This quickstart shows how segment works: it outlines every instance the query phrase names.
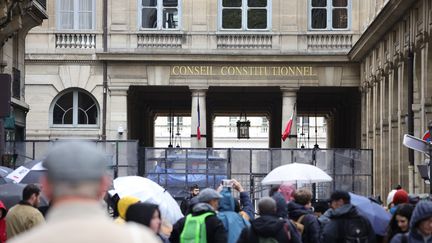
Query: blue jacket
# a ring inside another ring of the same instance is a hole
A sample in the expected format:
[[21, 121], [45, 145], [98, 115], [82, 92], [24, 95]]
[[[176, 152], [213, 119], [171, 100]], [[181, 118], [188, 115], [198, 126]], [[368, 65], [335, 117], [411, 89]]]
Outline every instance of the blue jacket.
[[280, 192], [277, 192], [273, 194], [272, 198], [276, 201], [277, 211], [276, 213], [278, 217], [286, 219], [288, 219], [288, 218], [287, 204], [284, 197], [283, 196]]
[[304, 206], [294, 202], [294, 201], [288, 202], [288, 214], [290, 219], [296, 221], [303, 215], [305, 215], [300, 223], [304, 225], [304, 230], [302, 236], [302, 243], [320, 243], [320, 225], [317, 218], [310, 209], [305, 208]]
[[249, 227], [250, 223], [246, 220], [239, 214], [235, 212], [235, 200], [232, 195], [230, 190], [228, 188], [224, 188], [221, 193], [222, 197], [219, 201], [219, 211], [217, 215], [222, 222], [224, 226], [228, 233], [228, 243], [236, 243], [243, 229]]
[[[410, 230], [407, 236], [408, 237], [408, 241], [406, 242], [413, 243], [432, 243], [432, 235], [428, 237], [426, 237], [422, 236], [418, 230], [418, 223], [421, 221], [429, 218], [432, 217], [432, 202], [426, 201], [420, 201], [416, 206], [413, 212], [410, 222]], [[392, 238], [390, 242], [393, 243], [403, 243], [402, 239], [403, 235], [402, 233], [399, 233]]]
[[242, 210], [248, 215], [250, 220], [253, 220], [255, 215], [253, 206], [248, 192], [240, 192], [240, 205], [242, 206]]

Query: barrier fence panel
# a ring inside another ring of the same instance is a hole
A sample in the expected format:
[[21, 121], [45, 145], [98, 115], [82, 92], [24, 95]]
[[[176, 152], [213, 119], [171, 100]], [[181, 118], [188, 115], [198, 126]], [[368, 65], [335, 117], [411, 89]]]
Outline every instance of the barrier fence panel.
[[[197, 184], [202, 188], [207, 187], [217, 188], [222, 180], [228, 178], [237, 179], [250, 194], [255, 203], [259, 198], [268, 195], [269, 187], [261, 185], [262, 179], [273, 169], [281, 165], [292, 163], [305, 163], [314, 165], [323, 170], [333, 178], [332, 182], [309, 184], [298, 184], [297, 187], [309, 187], [314, 193], [315, 199], [327, 199], [332, 191], [337, 189], [350, 191], [362, 195], [373, 195], [372, 180], [372, 150], [346, 149], [244, 149], [238, 148], [224, 149], [204, 148], [200, 149], [178, 148], [146, 148], [138, 146], [138, 141], [112, 140], [114, 141], [90, 141], [106, 153], [107, 165], [113, 178], [120, 176], [133, 175], [145, 176], [153, 180], [168, 190], [175, 198], [180, 199], [186, 196], [190, 186]], [[3, 158], [2, 165], [17, 167], [30, 160], [41, 160], [53, 145], [60, 141], [38, 141], [6, 142], [6, 156], [9, 160]]]

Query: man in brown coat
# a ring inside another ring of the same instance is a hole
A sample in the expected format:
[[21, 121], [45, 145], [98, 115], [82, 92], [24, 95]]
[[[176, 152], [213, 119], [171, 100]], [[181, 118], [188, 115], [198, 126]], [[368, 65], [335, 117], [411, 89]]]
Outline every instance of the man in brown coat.
[[40, 198], [40, 191], [39, 187], [33, 184], [28, 184], [23, 190], [22, 196], [22, 200], [18, 204], [11, 208], [6, 216], [6, 227], [7, 237], [9, 240], [13, 237], [32, 228], [37, 225], [42, 223], [45, 221], [43, 216], [37, 208], [39, 206]]
[[53, 243], [92, 243], [96, 242], [113, 243], [151, 243], [160, 242], [153, 232], [143, 226], [132, 224], [119, 225], [113, 222], [101, 205], [100, 201], [104, 196], [108, 188], [110, 180], [106, 173], [107, 163], [103, 154], [97, 150], [95, 145], [83, 142], [63, 142], [59, 145], [55, 146], [45, 159], [43, 165], [47, 170], [47, 176], [42, 179], [42, 186], [44, 193], [53, 203], [47, 215], [47, 223], [13, 239], [9, 243], [32, 243], [36, 242]]

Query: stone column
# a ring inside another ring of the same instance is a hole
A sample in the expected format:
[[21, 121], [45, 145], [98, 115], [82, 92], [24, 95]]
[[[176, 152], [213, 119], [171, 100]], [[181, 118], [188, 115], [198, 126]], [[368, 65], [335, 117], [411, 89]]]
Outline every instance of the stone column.
[[[206, 130], [207, 132], [206, 125], [207, 125], [206, 118], [207, 118], [206, 113], [206, 89], [192, 89], [192, 98], [191, 121], [191, 148], [206, 148], [207, 143], [206, 142]], [[197, 133], [198, 121], [199, 123], [201, 138], [198, 140]], [[198, 111], [198, 103], [199, 104], [199, 113]], [[198, 118], [198, 113], [200, 114]]]
[[127, 93], [128, 87], [110, 87], [109, 107], [107, 117], [107, 125], [108, 129], [107, 134], [107, 139], [120, 140], [124, 140], [128, 139], [128, 129], [127, 124], [128, 126], [127, 117]]
[[299, 89], [281, 89], [282, 91], [282, 129], [281, 134], [283, 133], [290, 118], [292, 117], [293, 120], [290, 134], [288, 138], [284, 141], [281, 144], [281, 148], [297, 148], [297, 120], [296, 122], [297, 114], [296, 104], [297, 90]]

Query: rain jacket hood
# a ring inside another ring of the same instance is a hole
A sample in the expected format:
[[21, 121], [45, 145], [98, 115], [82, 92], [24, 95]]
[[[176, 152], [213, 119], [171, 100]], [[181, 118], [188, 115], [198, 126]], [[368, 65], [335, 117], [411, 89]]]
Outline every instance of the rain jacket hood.
[[284, 225], [285, 221], [274, 216], [268, 215], [263, 215], [251, 222], [252, 227], [255, 231], [259, 235], [263, 237], [273, 237], [278, 234], [278, 233]]
[[[148, 227], [150, 226], [150, 223], [154, 213], [157, 209], [159, 212], [158, 205], [147, 203], [136, 203], [131, 205], [130, 205], [126, 213], [126, 221], [131, 221], [135, 222], [140, 223]], [[161, 217], [160, 212], [159, 213], [159, 217]]]
[[430, 217], [432, 217], [432, 202], [430, 202], [422, 201], [417, 204], [413, 212], [410, 222], [410, 228], [413, 229], [417, 227], [420, 221], [421, 221]]
[[192, 213], [195, 214], [199, 214], [210, 211], [214, 212], [215, 211], [213, 207], [209, 204], [205, 203], [197, 203], [192, 209]]
[[125, 219], [126, 215], [126, 212], [129, 206], [140, 201], [138, 198], [130, 196], [126, 196], [122, 198], [121, 198], [118, 203], [118, 208], [119, 216], [123, 219]]
[[5, 218], [7, 211], [7, 210], [3, 202], [0, 200], [0, 209], [2, 212], [2, 217], [1, 215], [0, 220]]
[[345, 204], [340, 207], [336, 209], [330, 210], [329, 209], [328, 217], [331, 218], [336, 218], [343, 217], [347, 215], [358, 215], [357, 210], [355, 206], [351, 204]]
[[219, 201], [219, 211], [235, 211], [235, 201], [233, 196], [232, 195], [230, 190], [225, 188], [224, 188], [222, 192], [221, 193], [222, 197]]
[[2, 216], [0, 218], [0, 243], [2, 243], [6, 242], [7, 238], [6, 233], [6, 224], [5, 219], [7, 211], [6, 207], [5, 206], [1, 200], [0, 201], [0, 209], [2, 212]]
[[288, 214], [292, 219], [296, 219], [305, 214], [309, 214], [313, 212], [311, 210], [306, 208], [302, 205], [294, 202], [295, 201], [292, 201], [288, 203]]

